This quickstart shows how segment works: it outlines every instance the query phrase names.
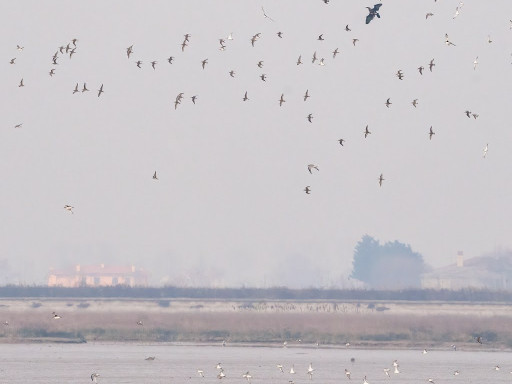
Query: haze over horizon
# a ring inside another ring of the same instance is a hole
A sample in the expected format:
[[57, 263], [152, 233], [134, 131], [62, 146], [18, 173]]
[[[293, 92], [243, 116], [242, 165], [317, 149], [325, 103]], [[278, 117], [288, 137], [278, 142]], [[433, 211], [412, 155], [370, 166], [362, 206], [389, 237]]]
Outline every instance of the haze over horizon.
[[[132, 264], [150, 271], [152, 284], [317, 287], [348, 283], [355, 245], [367, 233], [383, 243], [396, 240], [410, 245], [433, 268], [455, 263], [457, 251], [463, 250], [465, 259], [512, 247], [510, 233], [512, 170], [509, 87], [512, 82], [512, 2], [502, 0], [492, 4], [466, 0], [457, 18], [453, 18], [459, 0], [383, 1], [379, 18], [364, 24], [371, 1], [249, 1], [125, 2], [121, 0], [77, 2], [24, 0], [6, 3], [0, 16], [6, 33], [0, 36], [2, 55], [0, 76], [3, 123], [0, 132], [1, 173], [0, 209], [3, 225], [0, 234], [0, 283], [44, 284], [50, 267], [67, 268], [79, 264]], [[52, 55], [76, 37], [74, 57], [59, 53], [58, 65], [52, 65]], [[75, 83], [86, 84], [90, 91], [73, 94]], [[326, 66], [310, 63], [314, 51]], [[181, 44], [186, 33], [192, 35], [183, 53]], [[175, 110], [174, 101], [181, 91], [185, 97]], [[307, 164], [316, 164], [320, 170], [309, 174]], [[221, 51], [218, 39], [225, 39], [226, 50]], [[133, 44], [133, 54], [127, 59], [126, 49]], [[466, 117], [465, 110], [478, 114], [478, 118]], [[399, 69], [406, 75], [402, 81], [395, 75]], [[250, 38], [262, 33], [252, 48]], [[72, 214], [63, 208], [66, 203], [74, 207]], [[427, 67], [431, 59], [436, 61], [431, 73]], [[455, 45], [445, 45], [445, 33]], [[366, 124], [372, 133], [363, 138]], [[96, 96], [101, 83], [105, 93]], [[287, 101], [279, 107], [281, 93]], [[429, 140], [430, 125], [436, 134]], [[261, 6], [274, 21], [264, 17]], [[312, 97], [303, 101], [306, 89]], [[386, 180], [379, 187], [379, 174]], [[247, 90], [249, 101], [241, 101]], [[295, 64], [301, 54], [303, 65]], [[416, 68], [425, 66], [422, 76]]]

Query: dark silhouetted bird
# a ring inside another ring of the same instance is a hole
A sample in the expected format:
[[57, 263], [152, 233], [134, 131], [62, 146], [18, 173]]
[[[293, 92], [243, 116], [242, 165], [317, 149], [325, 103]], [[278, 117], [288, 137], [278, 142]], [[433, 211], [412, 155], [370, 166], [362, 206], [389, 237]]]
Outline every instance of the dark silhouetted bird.
[[374, 8], [366, 7], [369, 11], [369, 13], [366, 18], [366, 24], [369, 24], [377, 15], [377, 18], [380, 18], [379, 10], [382, 5], [381, 3], [373, 5], [375, 6], [372, 7]]

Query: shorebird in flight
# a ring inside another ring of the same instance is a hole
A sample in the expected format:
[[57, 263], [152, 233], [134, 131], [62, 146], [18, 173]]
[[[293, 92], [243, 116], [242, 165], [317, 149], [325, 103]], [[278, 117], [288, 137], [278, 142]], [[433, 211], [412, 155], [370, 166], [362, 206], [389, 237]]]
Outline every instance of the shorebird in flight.
[[155, 67], [157, 63], [157, 61], [152, 61], [151, 64], [153, 69], [157, 69]]
[[473, 63], [474, 65], [474, 69], [475, 71], [478, 64], [478, 56], [477, 56], [474, 61]]
[[306, 101], [310, 96], [308, 92], [308, 88], [305, 93], [303, 99], [304, 97], [304, 101]]
[[424, 68], [425, 67], [422, 66], [418, 67], [418, 70], [421, 76], [423, 73]]
[[49, 73], [50, 76], [53, 76], [55, 73], [55, 68], [52, 68]]
[[471, 118], [471, 111], [467, 110], [464, 112], [468, 118]]
[[19, 51], [21, 51], [25, 48], [23, 46], [17, 45], [17, 50]]
[[173, 64], [172, 63], [174, 59], [173, 55], [172, 57], [171, 55], [167, 60], [169, 64]]
[[487, 158], [486, 157], [488, 150], [488, 145], [487, 143], [483, 150], [483, 158]]
[[20, 124], [17, 124], [13, 127], [16, 128], [22, 128], [20, 127], [24, 124], [22, 123], [18, 123]]
[[390, 98], [388, 98], [385, 104], [388, 109], [392, 104], [390, 100]]
[[300, 55], [296, 63], [298, 65], [302, 64], [301, 57], [301, 55]]
[[243, 98], [243, 101], [248, 101], [249, 99], [247, 93], [247, 91], [246, 91]]
[[218, 379], [221, 379], [225, 377], [226, 376], [223, 370], [222, 368], [217, 376]]
[[158, 180], [157, 173], [156, 171], [155, 171], [152, 178], [154, 179], [152, 180]]
[[139, 59], [136, 63], [137, 67], [140, 68], [141, 68], [142, 61], [140, 60]]
[[432, 125], [430, 128], [429, 135], [429, 139], [431, 140], [433, 135], [435, 135], [435, 133], [432, 128]]
[[431, 73], [434, 66], [435, 66], [434, 59], [432, 59], [429, 64], [429, 69]]
[[418, 103], [418, 99], [414, 99], [411, 103], [416, 109]]
[[263, 59], [262, 61], [261, 59], [257, 64], [258, 67], [261, 68], [263, 67], [264, 63]]
[[453, 46], [457, 46], [449, 40], [448, 34], [445, 34], [445, 44], [448, 46], [452, 45]]
[[432, 378], [428, 378], [428, 382], [432, 384], [435, 384], [434, 380]]
[[[310, 186], [306, 186], [304, 190], [306, 194], [310, 194], [311, 191]], [[295, 373], [293, 365], [292, 368], [290, 370], [290, 374], [294, 374]]]
[[490, 35], [488, 35], [488, 43], [492, 43], [492, 41]]
[[143, 321], [142, 320], [138, 320], [136, 323], [137, 325], [142, 326], [143, 326]]
[[307, 167], [310, 174], [312, 174], [312, 169], [316, 169], [318, 172], [319, 170], [318, 166], [317, 166], [313, 164], [309, 164]]
[[383, 174], [381, 173], [378, 180], [379, 182], [379, 186], [382, 186], [382, 184], [385, 179], [383, 178]]
[[188, 47], [187, 41], [189, 40], [185, 40], [181, 45], [181, 49], [183, 53], [185, 48], [187, 45]]
[[368, 124], [365, 129], [364, 134], [365, 136], [363, 137], [367, 138], [368, 135], [372, 133], [368, 130]]
[[20, 81], [19, 85], [17, 86], [20, 87], [24, 87], [23, 77]]
[[207, 63], [208, 63], [208, 59], [207, 58], [203, 60], [202, 61], [202, 69], [204, 70]]
[[79, 84], [77, 83], [73, 91], [73, 95], [74, 94], [80, 91], [78, 89]]
[[15, 64], [15, 62], [16, 58], [12, 58], [10, 61], [10, 64]]
[[247, 372], [242, 375], [242, 377], [246, 379], [249, 383], [251, 378], [252, 378], [252, 374], [251, 376], [248, 370]]
[[323, 34], [320, 34], [317, 39], [317, 40], [322, 41], [324, 41]]
[[282, 36], [283, 34], [283, 32], [279, 31], [278, 33], [277, 31], [277, 36], [280, 38], [284, 37]]
[[198, 96], [197, 95], [193, 95], [191, 98], [191, 99], [194, 105], [195, 103], [196, 105], [196, 100]]
[[312, 58], [312, 63], [314, 63], [317, 59], [316, 51], [315, 51]]
[[[72, 214], [75, 213], [71, 210], [75, 207], [69, 205], [65, 205], [64, 208], [66, 210], [72, 213]], [[54, 313], [55, 315], [55, 312]]]
[[333, 60], [339, 52], [338, 48], [337, 48], [332, 52], [333, 54]]
[[282, 364], [277, 364], [276, 367], [281, 371], [279, 372], [284, 373], [283, 366]]
[[324, 66], [325, 65], [324, 61], [324, 57], [323, 59], [322, 57], [318, 65]]
[[260, 74], [260, 77], [262, 81], [266, 81], [266, 74], [262, 74], [261, 76]]
[[369, 24], [377, 15], [377, 18], [380, 18], [379, 10], [382, 5], [381, 3], [373, 5], [373, 8], [369, 7], [365, 7], [368, 9], [369, 13], [366, 17], [366, 24]]
[[86, 84], [85, 82], [82, 89], [82, 93], [88, 91], [89, 91], [86, 86]]
[[101, 84], [100, 89], [98, 91], [98, 97], [100, 97], [100, 95], [104, 92], [103, 89], [103, 84]]
[[351, 28], [350, 30], [348, 23], [345, 28], [345, 31], [351, 31]]
[[339, 139], [338, 141], [341, 146], [344, 146], [345, 139], [341, 138], [343, 139]]
[[403, 80], [404, 76], [403, 72], [401, 71], [403, 70], [398, 70], [398, 73], [397, 71], [396, 76], [400, 79], [398, 80]]
[[232, 69], [229, 73], [230, 76], [234, 78], [235, 76], [235, 71], [233, 70]]
[[279, 105], [282, 106], [282, 105], [285, 101], [284, 98], [284, 94], [282, 94], [279, 100]]
[[432, 13], [430, 12], [426, 14], [426, 19], [427, 19], [435, 14]]
[[352, 42], [353, 42], [353, 46], [356, 46], [356, 42], [360, 41], [358, 40], [360, 39], [354, 38]]
[[311, 123], [312, 123], [313, 115], [311, 113], [307, 116], [307, 120]]
[[274, 22], [274, 18], [273, 20], [270, 16], [267, 15], [262, 5], [261, 9], [262, 7], [262, 10], [264, 17], [268, 19], [273, 22]]
[[204, 371], [199, 369], [198, 368], [197, 372], [200, 376], [204, 378], [205, 376], [204, 375]]

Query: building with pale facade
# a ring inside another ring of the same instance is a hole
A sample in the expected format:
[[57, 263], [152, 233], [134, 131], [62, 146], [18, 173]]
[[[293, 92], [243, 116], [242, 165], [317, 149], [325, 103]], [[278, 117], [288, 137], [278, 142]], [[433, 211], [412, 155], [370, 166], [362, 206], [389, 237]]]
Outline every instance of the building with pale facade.
[[85, 265], [87, 266], [76, 265], [74, 269], [62, 270], [50, 269], [48, 280], [48, 286], [69, 287], [92, 286], [114, 286], [118, 285], [133, 286], [148, 286], [148, 275], [144, 270], [138, 269], [134, 266], [105, 266], [103, 263], [98, 265]]

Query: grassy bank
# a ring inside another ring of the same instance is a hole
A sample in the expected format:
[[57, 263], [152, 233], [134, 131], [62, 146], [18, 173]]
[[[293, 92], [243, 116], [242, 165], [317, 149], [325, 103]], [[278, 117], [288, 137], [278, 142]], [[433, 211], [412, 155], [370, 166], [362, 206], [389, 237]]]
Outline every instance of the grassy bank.
[[[199, 302], [159, 300], [155, 301], [67, 300], [25, 300], [3, 301], [0, 305], [0, 316], [10, 324], [0, 327], [0, 342], [41, 341], [65, 341], [76, 342], [99, 341], [177, 342], [236, 343], [264, 344], [280, 346], [286, 341], [289, 346], [298, 345], [344, 346], [348, 342], [354, 347], [401, 347], [448, 348], [453, 344], [467, 348], [512, 348], [512, 330], [509, 326], [511, 319], [507, 305], [479, 305], [436, 303], [369, 303], [277, 302]], [[55, 321], [50, 314], [57, 311], [62, 318]], [[475, 341], [475, 336], [481, 336], [484, 346]]]

